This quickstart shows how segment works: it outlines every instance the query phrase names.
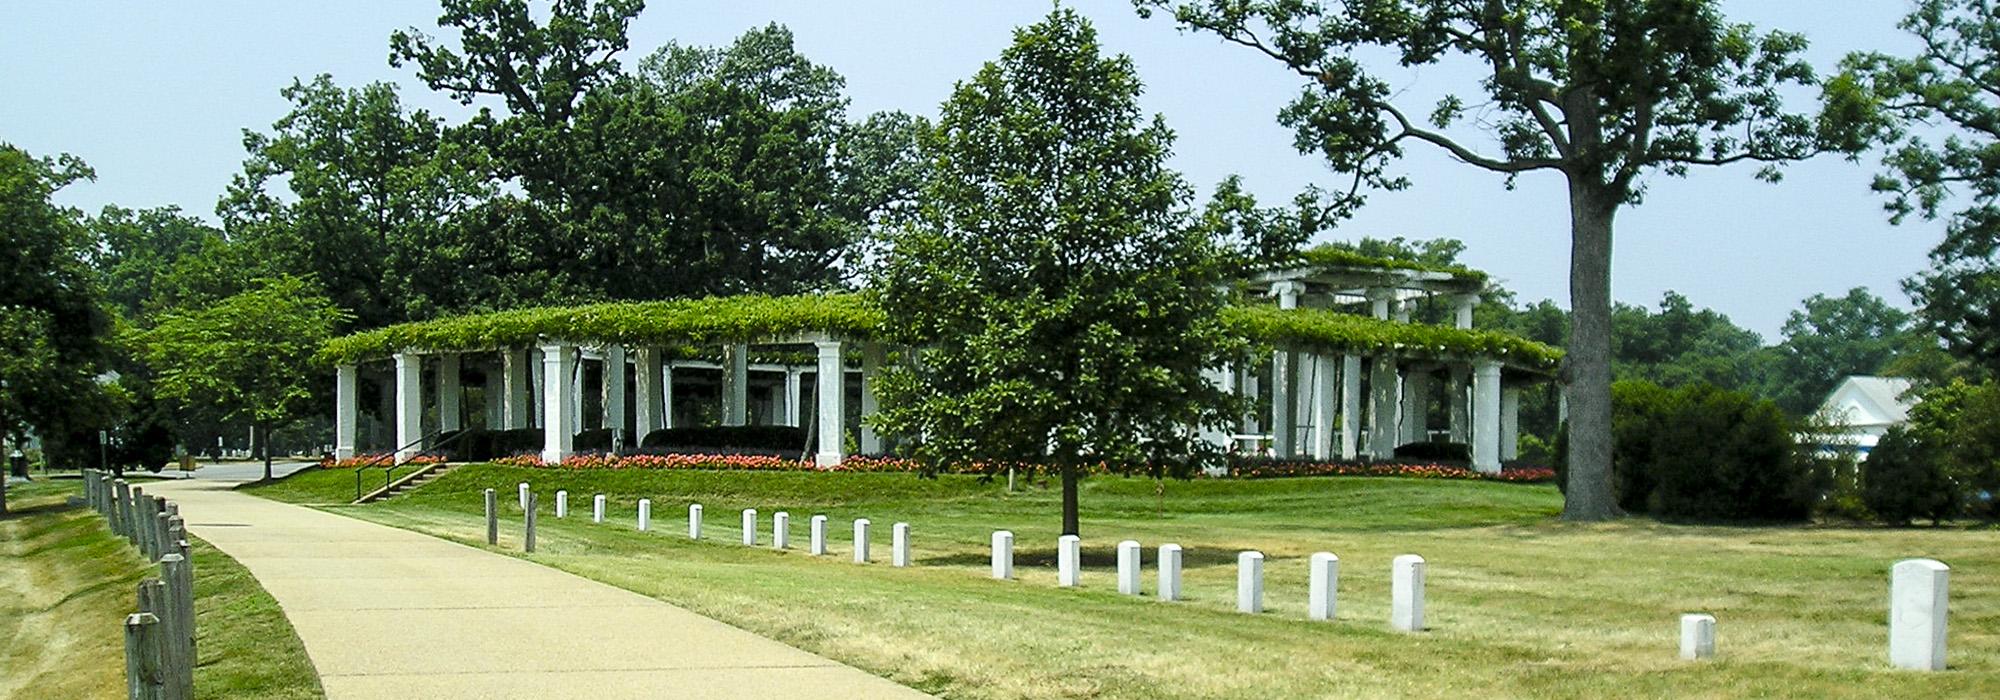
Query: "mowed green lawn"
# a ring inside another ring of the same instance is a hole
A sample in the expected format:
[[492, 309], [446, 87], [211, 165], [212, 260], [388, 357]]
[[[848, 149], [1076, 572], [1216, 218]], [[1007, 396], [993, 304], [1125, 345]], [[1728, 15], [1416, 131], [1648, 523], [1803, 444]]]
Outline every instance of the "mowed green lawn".
[[[10, 514], [0, 517], [0, 698], [122, 698], [125, 688], [122, 620], [136, 609], [136, 586], [143, 577], [159, 575], [128, 542], [112, 533], [101, 517], [84, 506], [67, 504], [67, 498], [82, 495], [80, 481], [44, 481], [10, 490]], [[195, 684], [197, 698], [323, 698], [317, 676], [297, 636], [276, 603], [242, 566], [199, 539], [190, 541], [196, 572], [197, 662]]]
[[[543, 501], [537, 561], [653, 596], [943, 696], [966, 698], [1053, 697], [1996, 697], [2000, 692], [2000, 534], [1991, 530], [1668, 526], [1644, 520], [1585, 526], [1557, 522], [1561, 498], [1551, 486], [1364, 478], [1184, 482], [1100, 477], [1087, 480], [1082, 495], [1086, 569], [1081, 590], [1055, 587], [1058, 492], [1035, 484], [1015, 493], [973, 478], [872, 474], [535, 470], [482, 465], [464, 467], [402, 498], [334, 511], [482, 546], [481, 490], [499, 490], [504, 518], [500, 550], [519, 552], [521, 525], [514, 484], [531, 482]], [[1887, 572], [1894, 560], [1930, 556], [1952, 564], [1951, 671], [1940, 673], [1895, 672], [1885, 664]], [[1428, 559], [1428, 632], [1402, 635], [1387, 628], [1390, 560], [1408, 552]], [[1306, 557], [1324, 549], [1342, 557], [1338, 621], [1305, 621]], [[1707, 664], [1677, 660], [1678, 615], [1693, 610], [1718, 616], [1718, 659]], [[1266, 613], [1234, 613], [1236, 553], [1247, 548], [1267, 555]], [[1169, 541], [1186, 547], [1186, 602], [1154, 601], [1156, 547]], [[1116, 594], [1114, 546], [1128, 537], [1145, 544], [1146, 598]], [[1017, 580], [988, 579], [989, 535], [998, 528], [1017, 533]], [[889, 567], [890, 525], [912, 523], [916, 568]], [[851, 563], [851, 520], [873, 520], [873, 564]], [[264, 494], [311, 493], [314, 480], [352, 484], [351, 473], [307, 472]], [[808, 517], [830, 515], [831, 556], [806, 555]], [[769, 550], [771, 513], [791, 512], [791, 550]], [[759, 509], [759, 549], [740, 546], [739, 510]], [[705, 540], [686, 539], [686, 504], [706, 506]], [[590, 499], [597, 492], [611, 497], [608, 523], [590, 524]], [[653, 532], [635, 531], [636, 501], [653, 499]], [[570, 491], [570, 517], [552, 517], [555, 490]]]

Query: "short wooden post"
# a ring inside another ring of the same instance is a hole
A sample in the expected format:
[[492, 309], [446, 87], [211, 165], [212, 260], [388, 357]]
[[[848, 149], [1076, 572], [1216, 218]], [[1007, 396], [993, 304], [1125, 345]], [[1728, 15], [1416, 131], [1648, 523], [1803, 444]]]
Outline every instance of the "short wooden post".
[[1157, 563], [1159, 584], [1156, 596], [1163, 601], [1175, 601], [1181, 598], [1181, 577], [1183, 565], [1183, 550], [1180, 545], [1168, 543], [1160, 546]]
[[149, 517], [145, 511], [149, 501], [142, 487], [131, 487], [130, 492], [130, 499], [125, 518], [128, 539], [142, 554], [150, 557], [145, 535], [145, 524]]
[[179, 674], [175, 670], [180, 664], [177, 658], [178, 646], [173, 642], [177, 635], [177, 619], [176, 606], [164, 582], [156, 578], [145, 578], [137, 586], [137, 612], [152, 614], [156, 617], [155, 636], [156, 645], [153, 653], [157, 654], [160, 670], [159, 680], [161, 696], [167, 698], [181, 698], [186, 696], [178, 687], [176, 681]]
[[690, 539], [697, 540], [701, 539], [702, 532], [703, 506], [697, 503], [689, 505], [688, 512], [688, 535]]
[[528, 498], [524, 516], [524, 551], [528, 553], [535, 553], [536, 547], [537, 506], [538, 495], [530, 492]]
[[192, 673], [195, 659], [194, 636], [193, 584], [190, 563], [171, 546], [169, 553], [162, 556], [160, 564], [168, 610], [171, 614], [164, 628], [168, 635], [164, 646], [168, 679], [173, 689], [191, 691], [177, 695], [184, 698], [191, 695], [193, 680]]
[[154, 515], [154, 531], [153, 538], [155, 545], [155, 561], [159, 561], [174, 550], [170, 536], [171, 515], [163, 510]]
[[496, 545], [498, 538], [497, 503], [496, 490], [488, 488], [484, 492], [484, 510], [486, 521], [486, 537], [488, 545]]
[[116, 479], [114, 483], [114, 498], [111, 508], [114, 532], [127, 538], [130, 543], [136, 544], [136, 540], [130, 531], [129, 520], [130, 486], [124, 479]]
[[159, 700], [162, 696], [159, 619], [155, 614], [142, 612], [128, 615], [125, 621], [125, 635], [126, 672], [128, 683], [128, 697], [137, 700]]
[[994, 579], [1007, 580], [1013, 578], [1014, 558], [1014, 534], [1010, 531], [1002, 530], [993, 532], [991, 539], [991, 574]]

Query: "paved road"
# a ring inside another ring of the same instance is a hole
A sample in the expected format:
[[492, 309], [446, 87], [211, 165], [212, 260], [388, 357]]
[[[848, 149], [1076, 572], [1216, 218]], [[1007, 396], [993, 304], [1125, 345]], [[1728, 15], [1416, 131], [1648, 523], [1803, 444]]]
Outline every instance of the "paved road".
[[864, 672], [650, 598], [515, 558], [406, 531], [229, 491], [230, 483], [198, 479], [147, 484], [147, 491], [177, 500], [190, 530], [244, 564], [277, 600], [301, 637], [330, 699], [377, 698], [778, 698], [921, 698], [927, 696]]

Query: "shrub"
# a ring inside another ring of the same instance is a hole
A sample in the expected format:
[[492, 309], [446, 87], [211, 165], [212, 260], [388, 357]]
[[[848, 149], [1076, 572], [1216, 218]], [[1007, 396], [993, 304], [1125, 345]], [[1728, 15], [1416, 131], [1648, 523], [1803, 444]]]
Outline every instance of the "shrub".
[[1901, 426], [1896, 426], [1884, 435], [1861, 466], [1861, 499], [1868, 509], [1885, 522], [1901, 525], [1920, 517], [1930, 519], [1934, 525], [1954, 515], [1959, 498], [1944, 470], [1938, 451]]
[[675, 428], [654, 431], [646, 435], [639, 445], [643, 449], [749, 449], [796, 453], [805, 449], [809, 438], [803, 428], [788, 426], [753, 425], [749, 426], [722, 426]]
[[1910, 412], [1909, 436], [1925, 447], [1921, 452], [1933, 461], [1948, 481], [1957, 504], [1954, 512], [1987, 519], [2000, 518], [2000, 502], [1995, 501], [1995, 494], [2000, 492], [2000, 383], [1971, 384], [1956, 379], [1951, 383], [1927, 390]]
[[[1789, 423], [1774, 403], [1700, 382], [1671, 390], [1643, 381], [1622, 381], [1613, 385], [1613, 484], [1620, 507], [1626, 511], [1670, 518], [1792, 520], [1807, 518], [1824, 485], [1811, 460], [1798, 453]], [[1559, 483], [1564, 483], [1567, 452], [1566, 435], [1559, 435], [1556, 444]]]
[[1445, 442], [1432, 442], [1427, 441], [1406, 444], [1395, 448], [1393, 452], [1394, 457], [1399, 460], [1450, 462], [1470, 463], [1471, 459], [1471, 448], [1467, 443]]

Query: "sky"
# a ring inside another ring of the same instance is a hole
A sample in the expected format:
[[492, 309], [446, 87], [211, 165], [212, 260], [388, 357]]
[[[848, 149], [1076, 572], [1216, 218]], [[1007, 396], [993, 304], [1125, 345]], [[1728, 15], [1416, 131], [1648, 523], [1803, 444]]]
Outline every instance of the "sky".
[[[452, 117], [468, 111], [387, 62], [389, 33], [412, 26], [437, 35], [435, 3], [411, 0], [139, 2], [67, 1], [0, 5], [0, 139], [39, 155], [76, 154], [95, 168], [98, 178], [58, 192], [58, 202], [93, 213], [108, 203], [131, 208], [173, 205], [212, 220], [214, 204], [243, 161], [242, 130], [266, 130], [288, 110], [279, 89], [324, 72], [346, 87], [382, 80], [399, 84], [406, 102]], [[1613, 271], [1614, 299], [1651, 306], [1672, 289], [1775, 342], [1787, 315], [1812, 293], [1834, 296], [1861, 285], [1907, 309], [1899, 281], [1926, 267], [1926, 252], [1942, 237], [1942, 223], [1915, 221], [1892, 227], [1868, 186], [1877, 163], [1826, 157], [1788, 167], [1782, 184], [1754, 180], [1754, 166], [1697, 169], [1684, 179], [1654, 175], [1643, 205], [1623, 210], [1617, 221]], [[1009, 44], [1013, 28], [1039, 20], [1052, 6], [1044, 1], [802, 0], [653, 0], [631, 28], [627, 65], [666, 44], [719, 45], [752, 28], [775, 22], [792, 28], [802, 54], [846, 76], [851, 118], [886, 109], [933, 116], [952, 88]], [[1126, 0], [1071, 0], [1067, 4], [1094, 21], [1106, 50], [1130, 55], [1146, 85], [1142, 106], [1163, 116], [1178, 135], [1173, 162], [1204, 197], [1220, 179], [1235, 173], [1267, 204], [1281, 204], [1309, 183], [1337, 189], [1347, 181], [1313, 156], [1299, 154], [1274, 114], [1299, 92], [1299, 80], [1274, 62], [1206, 35], [1181, 33], [1168, 18], [1139, 19]], [[1417, 145], [1392, 169], [1413, 181], [1406, 191], [1374, 194], [1365, 210], [1320, 240], [1354, 240], [1362, 237], [1459, 238], [1468, 246], [1462, 261], [1489, 272], [1522, 299], [1567, 302], [1568, 228], [1566, 191], [1558, 174], [1530, 174], [1508, 190], [1502, 177], [1454, 161], [1438, 150]], [[1807, 58], [1824, 72], [1855, 49], [1910, 54], [1917, 42], [1894, 26], [1907, 7], [1901, 0], [1723, 0], [1728, 19], [1805, 34], [1813, 44]], [[1390, 61], [1370, 60], [1393, 87], [1422, 104], [1474, 85], [1473, 67], [1454, 64], [1402, 71]]]

